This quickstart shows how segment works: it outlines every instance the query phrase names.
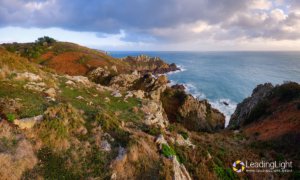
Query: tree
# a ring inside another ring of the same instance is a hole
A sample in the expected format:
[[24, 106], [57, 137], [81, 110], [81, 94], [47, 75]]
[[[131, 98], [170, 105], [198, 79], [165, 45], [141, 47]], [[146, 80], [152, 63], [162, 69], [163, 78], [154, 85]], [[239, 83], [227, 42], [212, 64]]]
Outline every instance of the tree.
[[50, 43], [54, 43], [57, 41], [55, 39], [47, 36], [42, 37], [38, 38], [37, 43], [41, 45], [43, 45], [43, 43], [47, 42], [49, 44]]

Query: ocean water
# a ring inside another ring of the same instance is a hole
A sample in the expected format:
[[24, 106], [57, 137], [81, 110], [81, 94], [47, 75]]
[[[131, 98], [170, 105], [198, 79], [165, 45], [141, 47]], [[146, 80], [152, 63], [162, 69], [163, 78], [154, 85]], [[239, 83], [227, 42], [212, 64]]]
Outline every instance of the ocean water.
[[[219, 109], [226, 117], [226, 126], [228, 125], [231, 114], [235, 111], [236, 105], [252, 94], [252, 90], [259, 84], [270, 82], [275, 86], [277, 84], [281, 84], [286, 80], [300, 83], [300, 52], [164, 52], [160, 51], [156, 52], [152, 51], [138, 52], [125, 51], [121, 52], [112, 52], [111, 56], [118, 58], [129, 56], [137, 56], [141, 54], [145, 54], [151, 57], [157, 56], [168, 63], [176, 63], [182, 71], [173, 72], [168, 74], [168, 79], [171, 80], [171, 84], [184, 84], [187, 92], [201, 99], [208, 99], [214, 108]], [[223, 104], [224, 101], [229, 103], [229, 107]]]

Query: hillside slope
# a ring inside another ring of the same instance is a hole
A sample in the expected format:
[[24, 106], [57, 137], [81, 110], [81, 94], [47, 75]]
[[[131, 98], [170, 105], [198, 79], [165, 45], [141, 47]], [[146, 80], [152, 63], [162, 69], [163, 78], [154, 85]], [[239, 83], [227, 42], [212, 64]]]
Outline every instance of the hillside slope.
[[[228, 129], [213, 134], [204, 132], [202, 128], [190, 128], [198, 124], [202, 127], [213, 129], [220, 119], [218, 127], [222, 127], [223, 116], [211, 108], [208, 101], [199, 101], [178, 90], [173, 90], [166, 86], [167, 80], [166, 75], [155, 78], [149, 72], [143, 76], [136, 71], [128, 74], [120, 74], [111, 79], [109, 86], [104, 86], [91, 81], [85, 76], [72, 76], [57, 72], [45, 66], [40, 66], [15, 53], [10, 53], [0, 46], [0, 169], [1, 179], [7, 180], [22, 179], [158, 179], [175, 179], [256, 179], [299, 179], [300, 174], [298, 165], [300, 161], [299, 145], [299, 137], [296, 133], [288, 134], [278, 137], [268, 137], [263, 134], [248, 132], [254, 123], [265, 122], [260, 116], [255, 116], [254, 121], [234, 132]], [[290, 173], [278, 173], [274, 172], [256, 173], [244, 171], [240, 173], [234, 172], [232, 165], [237, 159], [244, 162], [279, 161], [292, 161], [294, 166], [288, 169], [294, 171]], [[299, 110], [295, 108], [299, 99], [297, 95], [297, 84], [295, 90], [289, 91], [290, 88], [277, 89], [270, 98], [270, 104], [283, 94], [294, 94], [292, 100], [282, 101], [267, 108], [290, 112], [292, 117], [298, 117]], [[99, 76], [110, 69], [98, 68]], [[298, 118], [290, 120], [297, 128]], [[274, 131], [279, 126], [271, 126], [269, 130]], [[202, 121], [194, 121], [198, 114]]]

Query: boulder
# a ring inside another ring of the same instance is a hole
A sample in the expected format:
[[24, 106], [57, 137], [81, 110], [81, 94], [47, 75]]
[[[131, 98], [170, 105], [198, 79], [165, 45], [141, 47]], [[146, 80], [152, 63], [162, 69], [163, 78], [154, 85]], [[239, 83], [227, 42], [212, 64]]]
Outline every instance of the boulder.
[[15, 125], [19, 126], [20, 129], [31, 129], [36, 124], [43, 120], [43, 115], [41, 115], [37, 116], [28, 118], [21, 119], [19, 120], [15, 119], [14, 122]]
[[75, 85], [75, 83], [73, 81], [69, 80], [65, 83], [68, 85]]
[[75, 97], [78, 99], [83, 99], [83, 100], [85, 99], [81, 96]]
[[110, 72], [100, 67], [99, 67], [95, 69], [89, 73], [88, 77], [93, 81], [99, 80], [97, 79], [99, 78], [104, 78], [109, 76], [110, 74]]
[[110, 88], [120, 90], [128, 90], [133, 85], [134, 81], [138, 80], [140, 78], [140, 74], [135, 70], [130, 74], [121, 74], [117, 76], [116, 76], [111, 79], [109, 84]]
[[27, 89], [35, 91], [41, 92], [45, 89], [44, 88], [39, 86], [30, 84], [27, 84], [22, 87], [25, 89]]
[[49, 97], [55, 98], [56, 94], [55, 89], [53, 88], [49, 88], [48, 90], [44, 91]]
[[124, 148], [120, 146], [119, 147], [119, 151], [118, 155], [116, 159], [118, 161], [126, 161], [126, 154], [127, 150]]
[[26, 79], [30, 81], [42, 81], [42, 78], [38, 75], [31, 73], [26, 72], [24, 73], [19, 73], [18, 72], [17, 77], [14, 78], [18, 80], [22, 79]]
[[111, 95], [111, 96], [116, 97], [122, 97], [122, 93], [121, 95], [120, 93], [117, 89], [117, 91], [114, 91]]
[[135, 90], [137, 91], [132, 91], [133, 95], [133, 97], [143, 99], [145, 95], [145, 92], [141, 90]]
[[162, 144], [164, 144], [168, 145], [167, 141], [165, 140], [162, 134], [160, 134], [157, 138], [155, 142], [155, 143], [159, 145], [159, 149], [161, 150], [162, 148]]
[[106, 151], [111, 151], [111, 145], [105, 140], [101, 143], [103, 143], [101, 150]]
[[196, 146], [190, 142], [189, 138], [185, 139], [183, 138], [181, 134], [177, 134], [176, 144], [177, 142], [178, 144], [178, 145], [182, 146], [191, 147], [189, 146], [193, 147], [193, 150]]
[[111, 66], [111, 69], [115, 71], [116, 72], [118, 72], [117, 67], [115, 66]]
[[155, 125], [161, 127], [161, 128], [165, 128], [169, 123], [167, 119], [164, 119], [163, 115], [164, 111], [162, 107], [158, 105], [154, 102], [149, 102], [146, 106], [152, 111], [150, 112], [154, 112], [154, 114], [151, 114], [149, 111], [147, 115], [146, 113], [145, 119], [146, 118], [143, 122], [145, 124], [149, 126], [151, 125]]

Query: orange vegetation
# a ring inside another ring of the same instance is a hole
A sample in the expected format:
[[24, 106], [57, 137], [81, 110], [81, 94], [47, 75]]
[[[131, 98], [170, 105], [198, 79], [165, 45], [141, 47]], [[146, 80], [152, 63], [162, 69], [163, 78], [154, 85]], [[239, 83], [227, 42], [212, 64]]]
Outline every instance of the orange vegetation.
[[279, 137], [287, 133], [291, 132], [300, 131], [300, 111], [296, 109], [296, 105], [293, 101], [284, 105], [284, 102], [279, 102], [278, 103], [277, 98], [274, 98], [269, 101], [272, 105], [271, 110], [274, 110], [279, 109], [272, 114], [272, 115], [261, 121], [257, 123], [254, 123], [246, 127], [246, 133], [249, 134], [254, 132], [258, 132], [260, 134], [258, 138], [261, 139], [271, 139]]
[[[110, 64], [105, 61], [101, 59], [96, 59], [84, 53], [78, 52], [65, 52], [67, 53], [60, 54], [55, 57], [51, 60], [47, 66], [54, 69], [59, 72], [73, 76], [74, 75], [85, 75], [89, 72], [91, 67], [105, 66]], [[80, 58], [83, 58], [81, 57], [85, 57], [86, 61], [79, 62]]]

